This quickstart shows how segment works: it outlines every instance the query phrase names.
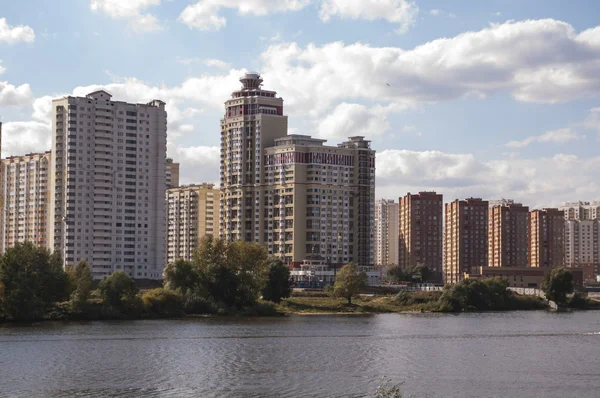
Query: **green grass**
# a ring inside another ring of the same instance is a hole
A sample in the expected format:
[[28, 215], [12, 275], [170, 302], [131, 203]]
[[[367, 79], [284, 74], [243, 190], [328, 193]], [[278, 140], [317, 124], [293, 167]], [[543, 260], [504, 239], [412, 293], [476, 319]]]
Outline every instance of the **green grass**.
[[355, 313], [359, 314], [376, 313], [387, 313], [412, 311], [429, 310], [429, 301], [405, 305], [394, 302], [394, 296], [386, 296], [384, 297], [358, 297], [353, 299], [351, 305], [348, 305], [346, 299], [325, 297], [294, 297], [283, 300], [277, 307], [278, 311], [286, 313], [302, 313], [306, 314], [315, 313]]

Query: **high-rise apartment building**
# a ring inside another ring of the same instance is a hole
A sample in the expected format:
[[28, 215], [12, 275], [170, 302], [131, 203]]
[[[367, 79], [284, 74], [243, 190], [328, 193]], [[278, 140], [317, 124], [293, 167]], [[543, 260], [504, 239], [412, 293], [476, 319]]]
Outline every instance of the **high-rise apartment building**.
[[372, 266], [374, 261], [373, 248], [375, 169], [375, 151], [370, 148], [370, 142], [361, 137], [352, 137], [337, 146], [323, 146], [325, 141], [301, 135], [290, 135], [275, 140], [275, 145], [265, 149], [264, 200], [258, 206], [264, 218], [263, 225], [254, 224], [256, 229], [260, 228], [264, 231], [263, 240], [268, 246], [269, 254], [281, 257], [285, 262], [297, 265], [309, 257], [319, 257], [329, 264], [340, 265], [351, 262], [361, 266]]
[[53, 223], [50, 227], [50, 238], [55, 250], [61, 250], [66, 265], [85, 260], [90, 265], [94, 279], [102, 279], [117, 270], [123, 270], [134, 278], [145, 279], [161, 279], [165, 261], [165, 229], [166, 146], [167, 116], [164, 102], [157, 100], [144, 104], [135, 104], [112, 100], [108, 92], [99, 90], [82, 97], [65, 97], [52, 102], [52, 145], [50, 209]]
[[521, 204], [510, 201], [505, 204], [496, 205], [489, 208], [488, 243], [488, 265], [491, 267], [526, 267], [529, 263], [529, 257], [528, 253], [529, 249], [529, 208]]
[[49, 244], [48, 235], [49, 230], [53, 225], [49, 217], [49, 173], [51, 156], [50, 152], [29, 154], [23, 156], [12, 156], [0, 161], [0, 181], [2, 202], [0, 204], [0, 253], [4, 253], [9, 248], [18, 243], [30, 242], [40, 247], [46, 248]]
[[422, 264], [429, 268], [438, 278], [442, 279], [442, 257], [443, 247], [442, 243], [443, 237], [442, 233], [443, 221], [443, 196], [434, 192], [421, 192], [417, 194], [408, 193], [405, 197], [399, 198], [399, 265], [404, 268], [411, 268], [418, 264]]
[[488, 254], [488, 202], [478, 198], [470, 198], [463, 200], [458, 200], [445, 204], [444, 256], [444, 282], [453, 284], [462, 281], [465, 273], [471, 274], [479, 267], [486, 267]]
[[175, 162], [170, 158], [166, 158], [166, 183], [167, 189], [172, 188], [178, 187], [180, 183], [179, 180], [180, 164]]
[[198, 248], [200, 239], [206, 235], [211, 235], [218, 238], [219, 234], [219, 220], [220, 190], [214, 188], [214, 184], [203, 184], [197, 185], [187, 185], [166, 190], [167, 212], [167, 263], [171, 263], [179, 259], [190, 260]]
[[283, 98], [277, 97], [276, 92], [263, 89], [261, 76], [256, 73], [247, 73], [240, 80], [243, 88], [232, 93], [232, 97], [225, 102], [225, 114], [221, 122], [221, 146], [220, 179], [221, 197], [220, 236], [229, 241], [241, 240], [262, 243], [268, 242], [268, 230], [264, 230], [266, 216], [264, 211], [265, 196], [264, 149], [275, 145], [275, 139], [285, 137], [287, 133], [287, 117], [283, 113]]
[[566, 220], [591, 220], [600, 219], [600, 201], [596, 201], [588, 202], [578, 201], [580, 202], [568, 202], [563, 205], [558, 209], [564, 211], [564, 216]]
[[391, 200], [382, 199], [375, 202], [375, 266], [397, 266], [399, 253], [398, 250], [398, 204]]
[[530, 258], [529, 267], [550, 268], [563, 266], [564, 262], [564, 236], [565, 228], [564, 211], [556, 209], [532, 210], [529, 215], [529, 254]]
[[570, 219], [565, 221], [565, 266], [572, 268], [579, 268], [583, 269], [584, 279], [588, 281], [595, 281], [596, 276], [600, 275], [600, 218], [594, 219]]

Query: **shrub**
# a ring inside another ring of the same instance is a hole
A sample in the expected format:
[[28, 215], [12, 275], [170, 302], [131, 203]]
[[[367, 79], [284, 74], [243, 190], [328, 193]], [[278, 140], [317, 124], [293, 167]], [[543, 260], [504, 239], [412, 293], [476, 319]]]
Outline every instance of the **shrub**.
[[148, 291], [142, 295], [142, 299], [145, 311], [150, 317], [177, 317], [183, 315], [184, 303], [183, 296], [178, 291], [159, 288]]

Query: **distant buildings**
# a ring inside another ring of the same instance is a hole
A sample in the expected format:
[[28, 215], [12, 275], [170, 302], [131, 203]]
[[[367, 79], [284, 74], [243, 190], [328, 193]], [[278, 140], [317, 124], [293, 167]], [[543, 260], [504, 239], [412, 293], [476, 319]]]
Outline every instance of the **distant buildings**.
[[595, 280], [600, 274], [600, 201], [593, 202], [569, 202], [559, 208], [564, 211], [565, 221], [565, 265], [572, 268], [577, 267], [582, 268], [584, 272], [584, 278], [587, 280]]
[[211, 235], [218, 238], [219, 222], [220, 190], [214, 188], [214, 184], [204, 184], [198, 185], [188, 185], [166, 190], [167, 214], [167, 263], [171, 263], [179, 259], [191, 260], [198, 247], [200, 239], [206, 235]]
[[546, 268], [551, 268], [563, 266], [565, 261], [564, 254], [564, 234], [565, 230], [564, 211], [556, 209], [546, 209], [542, 210], [534, 210], [530, 212], [529, 219], [530, 226], [529, 233], [530, 242], [529, 251], [530, 260], [529, 267]]
[[445, 205], [444, 255], [444, 283], [456, 283], [462, 280], [465, 273], [472, 273], [476, 267], [487, 266], [488, 262], [488, 202], [478, 198], [471, 198], [463, 200], [456, 200]]
[[391, 200], [382, 199], [375, 202], [375, 213], [374, 217], [375, 229], [375, 265], [384, 267], [397, 266], [399, 254], [398, 247], [399, 242], [398, 237], [399, 228], [398, 223], [399, 218], [398, 211], [398, 204]]
[[507, 203], [495, 205], [489, 209], [488, 240], [488, 265], [491, 267], [525, 267], [529, 262], [529, 208], [518, 203], [508, 202]]
[[166, 185], [167, 189], [172, 188], [178, 187], [179, 185], [180, 164], [175, 162], [170, 158], [166, 158]]
[[417, 265], [423, 265], [427, 267], [441, 279], [442, 275], [443, 253], [443, 196], [434, 192], [420, 192], [416, 194], [409, 194], [399, 199], [399, 265], [403, 268], [412, 268]]

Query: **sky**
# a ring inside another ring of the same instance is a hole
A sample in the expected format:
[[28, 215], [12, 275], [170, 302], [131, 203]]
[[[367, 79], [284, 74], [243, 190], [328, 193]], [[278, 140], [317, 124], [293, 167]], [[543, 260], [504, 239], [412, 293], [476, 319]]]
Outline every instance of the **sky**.
[[595, 0], [422, 0], [60, 0], [0, 0], [0, 116], [3, 122], [2, 157], [50, 149], [51, 100], [66, 95], [84, 95], [102, 87], [113, 94], [113, 99], [141, 103], [160, 98], [168, 104], [168, 155], [181, 164], [181, 183], [218, 182], [220, 125], [226, 99], [240, 86], [239, 79], [246, 71], [257, 71], [263, 76], [265, 89], [277, 91], [284, 100], [284, 111], [289, 117], [289, 132], [325, 138], [334, 146], [349, 136], [362, 135], [371, 141], [376, 154], [376, 196], [395, 199], [407, 193], [433, 189], [443, 194], [446, 202], [465, 197], [512, 198], [534, 208], [556, 206], [566, 201], [600, 200], [600, 4]]

